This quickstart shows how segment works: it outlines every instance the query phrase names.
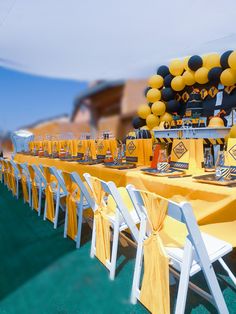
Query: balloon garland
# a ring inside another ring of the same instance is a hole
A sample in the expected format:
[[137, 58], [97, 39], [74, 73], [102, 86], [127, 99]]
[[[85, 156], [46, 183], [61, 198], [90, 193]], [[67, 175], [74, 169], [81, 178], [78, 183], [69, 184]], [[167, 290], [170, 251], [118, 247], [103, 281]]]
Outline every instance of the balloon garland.
[[[178, 113], [183, 114], [185, 111], [185, 103], [187, 102], [189, 95], [189, 89], [198, 88], [202, 89], [202, 94], [204, 98], [204, 85], [209, 84], [216, 86], [220, 83], [228, 88], [234, 87], [236, 83], [236, 51], [230, 50], [225, 52], [221, 55], [214, 53], [202, 56], [196, 55], [186, 57], [182, 60], [178, 59], [172, 60], [169, 65], [162, 65], [158, 68], [156, 73], [149, 78], [147, 87], [144, 92], [147, 102], [148, 103], [140, 105], [137, 112], [138, 116], [133, 119], [133, 127], [136, 129], [143, 129], [147, 130], [156, 129], [165, 124], [163, 123], [170, 124], [173, 119], [173, 115]], [[211, 96], [215, 97], [213, 89]]]

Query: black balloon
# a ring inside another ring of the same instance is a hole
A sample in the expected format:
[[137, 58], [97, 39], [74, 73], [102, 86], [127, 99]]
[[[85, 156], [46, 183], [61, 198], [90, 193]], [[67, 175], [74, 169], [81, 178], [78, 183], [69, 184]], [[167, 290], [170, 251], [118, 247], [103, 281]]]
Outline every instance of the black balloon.
[[157, 70], [157, 74], [163, 77], [164, 78], [170, 73], [169, 70], [168, 66], [164, 65], [160, 66]]
[[141, 128], [141, 127], [146, 125], [146, 120], [144, 119], [139, 118], [141, 117], [137, 117], [133, 118], [132, 124], [135, 129], [137, 129]]
[[210, 71], [209, 69], [208, 76], [209, 82], [214, 83], [219, 83], [220, 81], [220, 76], [223, 70], [221, 67], [216, 67], [212, 68]]
[[147, 93], [151, 88], [152, 87], [147, 87], [146, 89], [145, 87], [144, 94], [146, 98]]
[[171, 82], [174, 77], [173, 75], [169, 74], [164, 78], [164, 86], [166, 87], [170, 87], [171, 86]]
[[221, 55], [220, 61], [221, 67], [224, 69], [229, 68], [228, 60], [229, 56], [233, 51], [234, 50], [230, 50], [225, 52]]
[[195, 71], [201, 67], [202, 67], [203, 63], [202, 59], [201, 57], [197, 55], [194, 55], [190, 57], [188, 63], [188, 67], [193, 71]]
[[173, 99], [169, 101], [166, 104], [166, 110], [169, 114], [170, 113], [178, 112], [180, 108], [180, 104], [177, 100]]
[[175, 92], [170, 88], [163, 88], [161, 91], [161, 99], [165, 101], [170, 101], [168, 100], [174, 99], [175, 95]]

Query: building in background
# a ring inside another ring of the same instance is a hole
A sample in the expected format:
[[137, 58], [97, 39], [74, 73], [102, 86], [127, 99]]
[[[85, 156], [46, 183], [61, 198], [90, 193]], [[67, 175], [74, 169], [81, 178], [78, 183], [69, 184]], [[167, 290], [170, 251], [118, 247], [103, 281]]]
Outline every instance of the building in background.
[[132, 120], [136, 113], [138, 105], [142, 103], [145, 103], [144, 90], [146, 86], [146, 80], [130, 80], [126, 82], [118, 80], [120, 81], [102, 81], [94, 83], [77, 97], [71, 119], [71, 122], [81, 126], [85, 126], [85, 130], [89, 125], [90, 132], [96, 135], [105, 130], [111, 131], [113, 135], [119, 138], [123, 138], [132, 128]]
[[[73, 110], [71, 115], [62, 115], [53, 117], [35, 122], [30, 125], [23, 126], [21, 129], [26, 129], [33, 133], [36, 138], [46, 138], [46, 136], [59, 137], [63, 135], [67, 136], [72, 135], [79, 138], [82, 133], [90, 132], [95, 136], [99, 135], [102, 131], [111, 131], [114, 136], [121, 139], [132, 129], [132, 118], [136, 115], [137, 107], [142, 103], [146, 102], [144, 94], [144, 90], [146, 86], [146, 80], [128, 80], [127, 82], [119, 80], [120, 81], [98, 81], [93, 83], [76, 98]], [[0, 142], [5, 154], [9, 154], [12, 149], [10, 133], [1, 137]]]
[[40, 136], [44, 137], [48, 135], [51, 136], [58, 137], [62, 135], [69, 136], [67, 135], [72, 134], [76, 137], [79, 136], [82, 132], [87, 131], [88, 133], [89, 129], [88, 125], [86, 130], [86, 125], [83, 126], [76, 123], [71, 122], [71, 120], [70, 116], [66, 115], [59, 115], [61, 116], [57, 116], [43, 120], [37, 122], [31, 125], [25, 126], [24, 129], [26, 129], [32, 132], [36, 137]]

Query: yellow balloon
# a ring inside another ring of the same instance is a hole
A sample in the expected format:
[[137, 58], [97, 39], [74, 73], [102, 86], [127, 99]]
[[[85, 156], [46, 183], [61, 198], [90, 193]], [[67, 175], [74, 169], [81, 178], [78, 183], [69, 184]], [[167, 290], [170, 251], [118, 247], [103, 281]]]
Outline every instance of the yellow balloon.
[[165, 123], [165, 121], [170, 123], [173, 119], [173, 116], [169, 113], [165, 112], [164, 115], [163, 114], [160, 118], [160, 122], [164, 121]]
[[220, 55], [216, 53], [212, 53], [214, 54], [211, 54], [204, 56], [203, 65], [203, 67], [205, 67], [210, 70], [211, 69], [214, 67], [218, 67], [222, 66], [220, 64]]
[[171, 82], [171, 86], [173, 90], [178, 91], [180, 91], [184, 89], [185, 85], [185, 84], [184, 80], [182, 76], [177, 76], [173, 78]]
[[200, 68], [196, 71], [194, 77], [195, 75], [195, 81], [200, 84], [206, 84], [208, 81], [208, 74], [209, 70], [207, 68], [203, 67]]
[[148, 81], [148, 85], [153, 88], [157, 88], [158, 89], [162, 87], [164, 82], [164, 80], [162, 76], [158, 75], [154, 75], [150, 77]]
[[183, 61], [183, 65], [185, 70], [188, 71], [190, 70], [188, 66], [188, 63], [190, 56], [188, 56], [184, 58]]
[[148, 102], [155, 103], [153, 102], [157, 101], [161, 99], [161, 94], [160, 90], [156, 89], [157, 88], [154, 88], [150, 89], [147, 93], [146, 97], [147, 97]]
[[146, 119], [146, 123], [149, 128], [152, 129], [156, 126], [160, 125], [159, 124], [159, 118], [153, 114], [150, 114]]
[[164, 114], [166, 110], [166, 106], [164, 102], [160, 101], [156, 101], [158, 102], [153, 103], [151, 109], [152, 113], [157, 116], [160, 116]]
[[228, 59], [228, 63], [229, 65], [232, 69], [236, 70], [236, 51], [233, 51], [230, 55]]
[[229, 138], [236, 138], [236, 125], [233, 125], [230, 130], [229, 134]]
[[182, 76], [184, 80], [185, 85], [190, 86], [192, 86], [195, 82], [194, 72], [190, 70], [188, 70], [184, 72]]
[[169, 66], [169, 70], [172, 75], [177, 76], [182, 74], [184, 69], [183, 61], [182, 61], [178, 59], [171, 61]]
[[206, 67], [206, 62], [209, 55], [207, 54], [208, 55], [203, 55], [201, 56], [203, 63], [203, 65], [201, 66]]
[[226, 86], [231, 86], [235, 84], [236, 82], [236, 75], [234, 71], [230, 68], [226, 69], [221, 73], [220, 79], [222, 84]]
[[147, 119], [146, 118], [150, 113], [151, 115], [151, 110], [149, 106], [147, 104], [144, 104], [140, 105], [137, 112], [139, 117], [143, 119]]

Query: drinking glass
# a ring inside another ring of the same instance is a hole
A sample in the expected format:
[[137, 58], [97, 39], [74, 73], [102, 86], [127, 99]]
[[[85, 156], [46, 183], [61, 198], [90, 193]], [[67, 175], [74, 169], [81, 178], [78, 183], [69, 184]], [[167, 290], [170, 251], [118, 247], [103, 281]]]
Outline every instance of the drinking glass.
[[213, 168], [213, 156], [211, 150], [211, 148], [206, 148], [205, 151], [205, 167], [206, 169], [210, 169]]
[[166, 149], [161, 149], [159, 153], [157, 165], [157, 170], [160, 172], [167, 172], [170, 166], [168, 162], [168, 158], [167, 151]]

